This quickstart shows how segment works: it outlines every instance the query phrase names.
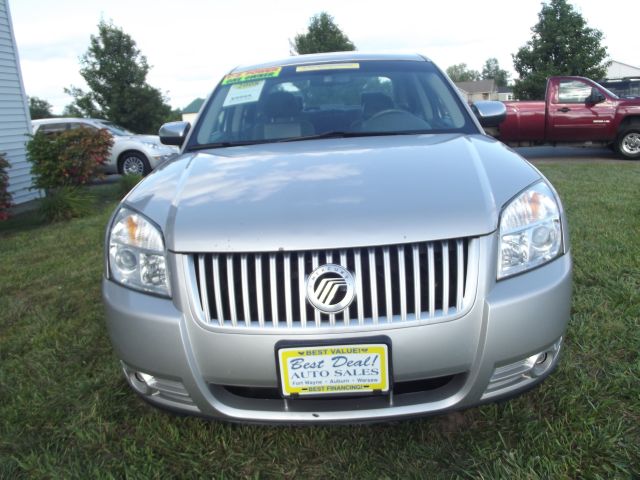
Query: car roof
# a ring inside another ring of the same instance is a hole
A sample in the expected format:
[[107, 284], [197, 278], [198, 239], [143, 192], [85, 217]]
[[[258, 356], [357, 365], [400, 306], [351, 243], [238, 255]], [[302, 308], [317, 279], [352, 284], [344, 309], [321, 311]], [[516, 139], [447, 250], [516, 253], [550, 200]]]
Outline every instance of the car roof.
[[292, 56], [278, 60], [259, 64], [238, 66], [232, 70], [232, 73], [242, 72], [250, 70], [282, 66], [300, 65], [330, 62], [337, 61], [343, 62], [348, 61], [378, 61], [382, 60], [421, 61], [431, 61], [422, 55], [416, 54], [371, 53], [352, 51], [344, 52], [324, 53]]
[[67, 117], [55, 117], [51, 118], [31, 120], [34, 125], [48, 124], [50, 123], [73, 122], [87, 123], [96, 122], [104, 122], [107, 120], [101, 119], [89, 118]]

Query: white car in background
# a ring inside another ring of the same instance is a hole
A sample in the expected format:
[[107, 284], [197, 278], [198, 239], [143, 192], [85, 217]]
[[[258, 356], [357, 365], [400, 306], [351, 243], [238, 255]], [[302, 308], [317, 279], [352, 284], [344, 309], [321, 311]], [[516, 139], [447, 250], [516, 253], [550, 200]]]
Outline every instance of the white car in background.
[[50, 134], [78, 128], [99, 129], [106, 129], [112, 134], [114, 141], [109, 158], [105, 165], [105, 172], [112, 173], [147, 175], [152, 170], [165, 161], [177, 156], [179, 151], [177, 147], [162, 145], [157, 135], [137, 135], [107, 120], [87, 118], [47, 118], [32, 121], [34, 135], [38, 132]]

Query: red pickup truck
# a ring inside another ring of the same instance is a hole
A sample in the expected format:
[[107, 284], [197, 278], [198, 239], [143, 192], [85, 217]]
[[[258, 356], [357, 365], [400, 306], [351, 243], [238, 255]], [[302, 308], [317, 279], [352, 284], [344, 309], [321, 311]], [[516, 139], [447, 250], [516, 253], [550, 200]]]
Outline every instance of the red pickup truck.
[[507, 110], [506, 118], [498, 127], [498, 137], [502, 142], [515, 146], [550, 144], [554, 145], [565, 144], [601, 146], [605, 145], [613, 147], [622, 157], [629, 159], [640, 159], [640, 99], [622, 99], [592, 80], [582, 77], [566, 76], [548, 78], [545, 101], [527, 101], [505, 102]]

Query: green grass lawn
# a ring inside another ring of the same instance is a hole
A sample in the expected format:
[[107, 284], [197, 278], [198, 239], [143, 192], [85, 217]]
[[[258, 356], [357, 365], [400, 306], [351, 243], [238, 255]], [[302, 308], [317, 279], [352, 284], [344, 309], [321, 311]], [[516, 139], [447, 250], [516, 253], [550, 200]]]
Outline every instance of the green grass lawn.
[[101, 477], [166, 478], [172, 476], [231, 478], [236, 477], [275, 478], [390, 478], [639, 478], [640, 467], [640, 162], [610, 164], [542, 164], [540, 168], [553, 182], [563, 198], [570, 223], [575, 266], [573, 310], [560, 369], [539, 388], [504, 404], [493, 404], [453, 414], [372, 426], [268, 427], [234, 425], [168, 414], [148, 406], [127, 387], [111, 348], [104, 322], [100, 291], [103, 234], [108, 217], [115, 204], [116, 186], [96, 187], [101, 199], [93, 216], [53, 225], [41, 225], [33, 213], [0, 224], [0, 478], [80, 478]]

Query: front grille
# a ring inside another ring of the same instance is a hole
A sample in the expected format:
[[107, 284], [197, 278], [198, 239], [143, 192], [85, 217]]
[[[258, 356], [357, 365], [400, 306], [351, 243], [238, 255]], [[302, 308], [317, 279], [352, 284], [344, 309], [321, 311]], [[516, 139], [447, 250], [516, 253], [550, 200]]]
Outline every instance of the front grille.
[[[392, 390], [394, 396], [415, 393], [429, 392], [445, 386], [457, 376], [453, 375], [439, 377], [409, 381], [399, 382], [394, 382]], [[278, 387], [258, 387], [224, 386], [217, 386], [223, 388], [231, 394], [241, 397], [255, 399], [281, 399], [283, 398]], [[307, 397], [303, 396], [295, 399], [289, 399], [289, 402], [296, 401], [317, 400], [317, 397]], [[335, 400], [340, 401], [344, 399], [346, 395], [340, 395], [336, 397], [326, 397], [323, 399], [328, 401]], [[356, 394], [350, 398], [362, 398], [363, 394]], [[216, 385], [209, 384], [214, 394]], [[374, 394], [368, 394], [368, 396], [374, 396]]]
[[[467, 286], [470, 239], [450, 240], [378, 247], [315, 251], [248, 253], [214, 253], [192, 254], [190, 258], [195, 280], [194, 288], [205, 321], [213, 325], [232, 328], [292, 328], [355, 327], [430, 320], [459, 313], [463, 308]], [[306, 279], [319, 265], [337, 263], [354, 273], [356, 294], [350, 306], [342, 312], [335, 314], [320, 313], [306, 299]]]

